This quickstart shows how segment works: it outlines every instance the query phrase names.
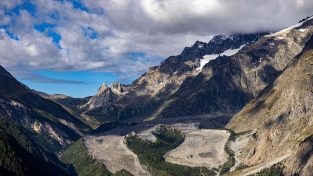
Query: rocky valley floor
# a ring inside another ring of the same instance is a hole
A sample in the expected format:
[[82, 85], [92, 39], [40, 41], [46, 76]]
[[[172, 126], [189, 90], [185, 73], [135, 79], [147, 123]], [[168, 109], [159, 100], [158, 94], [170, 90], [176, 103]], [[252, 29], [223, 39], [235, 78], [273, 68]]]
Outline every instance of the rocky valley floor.
[[[136, 136], [141, 140], [151, 143], [157, 143], [159, 139], [156, 132], [161, 127], [166, 126], [166, 128], [179, 131], [184, 136], [184, 140], [176, 147], [166, 152], [163, 156], [165, 162], [193, 168], [206, 168], [215, 172], [216, 173], [211, 175], [223, 175], [229, 171], [228, 175], [252, 175], [281, 162], [287, 158], [288, 158], [289, 154], [284, 155], [268, 163], [262, 163], [258, 165], [249, 166], [244, 163], [240, 158], [241, 153], [243, 148], [247, 145], [250, 138], [255, 132], [247, 132], [240, 134], [235, 134], [231, 131], [226, 129], [199, 129], [200, 123], [196, 122], [189, 123], [178, 123], [167, 125], [154, 125], [142, 131], [130, 132], [124, 135], [113, 135], [111, 130], [102, 134], [85, 136], [83, 142], [90, 157], [104, 165], [112, 173], [117, 173], [118, 171], [125, 170], [134, 175], [158, 175], [156, 174], [151, 174], [150, 166], [142, 161], [131, 149], [127, 144], [128, 136]], [[117, 129], [112, 130], [116, 131]]]

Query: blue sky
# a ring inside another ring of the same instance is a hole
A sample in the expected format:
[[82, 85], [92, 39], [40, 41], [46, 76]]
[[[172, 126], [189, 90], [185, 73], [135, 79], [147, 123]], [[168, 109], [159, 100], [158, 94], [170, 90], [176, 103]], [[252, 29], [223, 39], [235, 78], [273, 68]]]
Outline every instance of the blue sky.
[[168, 56], [179, 54], [185, 46], [190, 46], [197, 40], [208, 42], [212, 36], [217, 34], [246, 33], [265, 31], [275, 31], [296, 23], [300, 19], [312, 14], [313, 8], [313, 1], [309, 0], [240, 0], [236, 1], [222, 0], [122, 0], [103, 0], [99, 1], [89, 0], [1, 0], [0, 7], [0, 64], [8, 70], [19, 80], [34, 89], [52, 94], [60, 93], [76, 97], [93, 96], [103, 82], [109, 84], [114, 81], [128, 84], [148, 70], [149, 67], [157, 65]]
[[[17, 79], [30, 87], [30, 88], [52, 94], [62, 94], [69, 95], [75, 97], [84, 97], [88, 96], [93, 95], [97, 92], [99, 86], [103, 83], [110, 84], [118, 79], [117, 78], [116, 74], [108, 72], [99, 72], [87, 70], [88, 71], [59, 71], [34, 69], [32, 72], [36, 77], [25, 77], [18, 75]], [[41, 22], [43, 23], [36, 24], [32, 27], [37, 31], [43, 33], [48, 37], [51, 38], [52, 42], [60, 49], [60, 43], [58, 43], [62, 40], [62, 36], [53, 30], [57, 25], [56, 24], [52, 24], [45, 22]], [[11, 16], [19, 16], [21, 11], [25, 10], [26, 11], [33, 16], [36, 17], [36, 4], [26, 1], [17, 5], [10, 10], [4, 12]], [[89, 37], [92, 39], [96, 39], [98, 34], [89, 27], [85, 28], [82, 27], [84, 31], [84, 35]], [[88, 10], [80, 2], [75, 0], [71, 2], [75, 8], [83, 10]], [[10, 38], [15, 40], [19, 40], [16, 34], [7, 30], [6, 32]], [[2, 26], [3, 30], [7, 28], [7, 26]], [[35, 79], [39, 77], [42, 79]]]
[[21, 79], [19, 80], [33, 89], [53, 94], [61, 94], [70, 95], [74, 97], [84, 97], [89, 96], [95, 94], [102, 83], [110, 84], [118, 79], [114, 73], [95, 72], [93, 71], [70, 71], [62, 72], [43, 70], [39, 70], [41, 71], [37, 71], [37, 74], [50, 79], [43, 79], [42, 81], [25, 79]]

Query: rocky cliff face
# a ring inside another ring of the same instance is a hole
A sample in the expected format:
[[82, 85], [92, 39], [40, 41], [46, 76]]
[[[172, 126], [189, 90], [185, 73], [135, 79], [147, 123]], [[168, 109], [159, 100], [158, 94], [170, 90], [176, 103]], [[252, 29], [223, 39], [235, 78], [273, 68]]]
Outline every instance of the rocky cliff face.
[[[313, 112], [313, 38], [312, 37], [302, 52], [292, 60], [284, 71], [276, 80], [263, 90], [261, 94], [244, 107], [231, 121], [228, 127], [238, 132], [247, 131], [256, 131], [255, 135], [251, 136], [240, 157], [246, 164], [251, 165], [270, 162], [282, 156], [289, 156], [283, 163], [286, 166], [285, 171], [287, 175], [297, 174], [302, 175], [311, 175], [313, 170], [312, 143], [312, 136], [313, 122], [312, 120]], [[298, 28], [299, 32], [309, 31], [311, 34], [313, 31], [309, 27], [312, 22], [308, 21]], [[277, 33], [275, 37], [282, 35], [291, 35], [286, 33]]]
[[125, 88], [126, 87], [119, 83], [115, 82], [108, 86], [104, 83], [101, 86], [98, 91], [96, 95], [91, 98], [88, 102], [80, 107], [83, 113], [83, 116], [88, 117], [88, 116], [96, 119], [99, 123], [99, 124], [109, 122], [116, 121], [118, 116], [118, 112], [121, 107], [118, 103], [119, 98], [123, 97], [127, 92], [126, 92]]
[[102, 84], [97, 93], [96, 96], [92, 97], [88, 103], [85, 105], [87, 105], [89, 109], [91, 109], [108, 106], [111, 104], [115, 104], [118, 98], [119, 97], [123, 96], [128, 92], [126, 92], [124, 87], [122, 84], [115, 82], [108, 87], [106, 84]]

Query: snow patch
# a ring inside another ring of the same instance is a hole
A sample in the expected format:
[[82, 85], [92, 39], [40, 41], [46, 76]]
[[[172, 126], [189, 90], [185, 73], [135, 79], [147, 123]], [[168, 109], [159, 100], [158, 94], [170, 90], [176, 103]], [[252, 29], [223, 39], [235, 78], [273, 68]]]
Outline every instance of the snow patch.
[[235, 49], [231, 49], [227, 50], [222, 53], [218, 54], [207, 55], [203, 56], [203, 57], [200, 61], [200, 67], [196, 69], [200, 71], [201, 71], [205, 64], [209, 63], [210, 61], [215, 59], [220, 56], [231, 56], [235, 54], [241, 50], [245, 45], [240, 46], [239, 48]]
[[209, 63], [210, 61], [215, 59], [219, 56], [221, 55], [215, 54], [211, 55], [207, 55], [203, 56], [203, 57], [200, 61], [200, 67], [196, 69], [199, 69], [197, 70], [201, 71], [205, 64]]

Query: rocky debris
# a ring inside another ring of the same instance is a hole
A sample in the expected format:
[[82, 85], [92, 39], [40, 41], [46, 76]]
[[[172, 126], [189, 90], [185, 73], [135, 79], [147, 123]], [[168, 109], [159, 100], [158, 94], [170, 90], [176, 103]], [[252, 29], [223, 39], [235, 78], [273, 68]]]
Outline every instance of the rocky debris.
[[230, 170], [230, 172], [232, 172], [236, 170], [241, 164], [244, 164], [244, 162], [240, 160], [240, 156], [241, 156], [244, 149], [248, 144], [251, 136], [255, 134], [254, 130], [253, 132], [248, 132], [245, 134], [241, 135], [234, 140], [236, 141], [230, 141], [230, 148], [234, 154], [235, 164]]
[[185, 138], [184, 142], [179, 146], [165, 155], [165, 161], [181, 165], [184, 165], [192, 167], [201, 167], [218, 168], [226, 162], [228, 158], [228, 154], [224, 150], [225, 146], [230, 134], [224, 130], [213, 130], [200, 129], [196, 130], [188, 130], [185, 132], [183, 131]]
[[138, 157], [133, 152], [129, 150], [124, 142], [124, 136], [107, 135], [105, 136], [89, 136], [84, 138], [84, 143], [90, 155], [95, 159], [103, 163], [110, 172], [115, 173], [121, 170], [126, 170], [132, 174], [135, 175], [145, 176], [150, 175], [144, 168], [140, 163]]

